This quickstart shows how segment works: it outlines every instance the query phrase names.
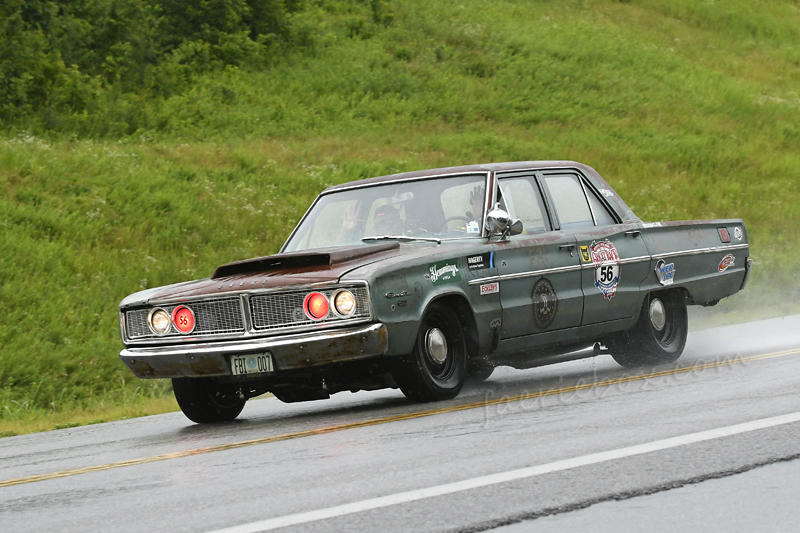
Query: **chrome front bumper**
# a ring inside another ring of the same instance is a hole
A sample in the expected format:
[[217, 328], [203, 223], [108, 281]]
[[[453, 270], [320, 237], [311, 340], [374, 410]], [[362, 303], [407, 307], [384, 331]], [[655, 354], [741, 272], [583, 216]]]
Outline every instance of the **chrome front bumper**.
[[237, 341], [200, 343], [168, 346], [140, 347], [131, 347], [121, 351], [120, 358], [138, 378], [165, 378], [198, 376], [231, 376], [230, 355], [268, 352], [272, 354], [275, 372], [261, 375], [268, 375], [285, 370], [313, 367], [333, 363], [356, 360], [385, 354], [388, 348], [388, 332], [385, 325], [378, 323], [353, 328]]

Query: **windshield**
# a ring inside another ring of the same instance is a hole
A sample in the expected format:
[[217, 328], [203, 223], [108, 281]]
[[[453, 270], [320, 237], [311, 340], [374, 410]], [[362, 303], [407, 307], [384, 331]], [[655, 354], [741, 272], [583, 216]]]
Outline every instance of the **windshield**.
[[420, 180], [346, 190], [321, 196], [284, 247], [284, 252], [299, 251], [325, 247], [369, 243], [372, 237], [396, 237], [406, 241], [410, 238], [431, 239], [461, 238], [467, 236], [481, 236], [483, 226], [482, 221], [485, 202], [485, 173], [451, 177]]

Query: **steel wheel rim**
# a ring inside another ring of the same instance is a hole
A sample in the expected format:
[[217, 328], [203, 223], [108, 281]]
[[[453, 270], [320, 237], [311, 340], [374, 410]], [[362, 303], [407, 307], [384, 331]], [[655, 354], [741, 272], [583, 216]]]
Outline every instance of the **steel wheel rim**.
[[444, 334], [439, 328], [433, 327], [426, 332], [425, 343], [426, 354], [431, 361], [436, 365], [440, 366], [445, 364], [447, 362], [448, 354], [448, 347], [446, 338]]
[[[648, 313], [650, 316], [650, 322], [655, 339], [662, 348], [666, 350], [671, 349], [676, 336], [677, 329], [676, 324], [675, 309], [667, 301], [666, 303], [659, 298], [654, 297], [650, 303]], [[652, 310], [654, 305], [663, 309], [663, 324], [660, 330], [652, 317]]]
[[445, 382], [453, 375], [455, 368], [455, 358], [452, 351], [459, 348], [453, 345], [452, 339], [447, 339], [448, 323], [438, 315], [433, 315], [426, 320], [424, 326], [425, 335], [420, 339], [420, 350], [423, 356], [423, 362], [431, 378], [436, 382]]
[[649, 308], [649, 316], [651, 324], [655, 330], [661, 332], [666, 328], [667, 318], [666, 310], [662, 301], [658, 298], [653, 298], [650, 303]]

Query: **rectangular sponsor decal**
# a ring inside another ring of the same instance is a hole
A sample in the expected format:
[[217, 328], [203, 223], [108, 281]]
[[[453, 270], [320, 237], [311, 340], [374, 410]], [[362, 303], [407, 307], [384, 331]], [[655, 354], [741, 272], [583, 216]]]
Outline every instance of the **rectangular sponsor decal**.
[[589, 251], [589, 247], [587, 246], [580, 246], [580, 252], [581, 258], [583, 262], [591, 262], [591, 257]]
[[719, 238], [720, 236], [720, 241], [723, 243], [729, 243], [730, 241], [730, 235], [727, 229], [727, 228], [722, 227], [724, 228], [718, 228]]
[[495, 293], [499, 293], [499, 284], [500, 283], [496, 282], [480, 285], [480, 294], [483, 295]]
[[488, 252], [482, 254], [470, 256], [467, 257], [467, 265], [469, 271], [484, 269], [494, 267], [493, 262], [493, 252]]
[[643, 223], [642, 226], [644, 228], [649, 228], [662, 227], [662, 226], [661, 222], [652, 222], [648, 223]]
[[454, 282], [461, 281], [461, 273], [457, 265], [457, 260], [452, 259], [429, 264], [429, 276], [433, 285], [437, 285]]

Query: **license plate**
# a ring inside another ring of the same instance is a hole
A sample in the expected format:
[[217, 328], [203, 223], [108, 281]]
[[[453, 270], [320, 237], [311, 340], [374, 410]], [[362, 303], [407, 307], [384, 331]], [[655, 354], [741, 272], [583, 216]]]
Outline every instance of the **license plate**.
[[265, 353], [242, 355], [237, 355], [231, 356], [231, 366], [233, 375], [239, 375], [256, 373], [271, 372], [273, 371], [272, 353], [266, 352]]

